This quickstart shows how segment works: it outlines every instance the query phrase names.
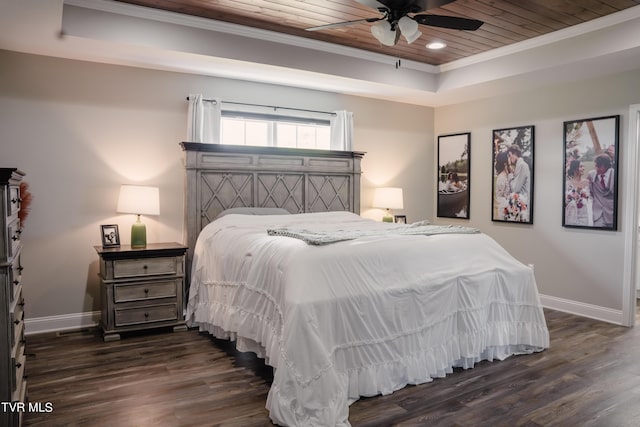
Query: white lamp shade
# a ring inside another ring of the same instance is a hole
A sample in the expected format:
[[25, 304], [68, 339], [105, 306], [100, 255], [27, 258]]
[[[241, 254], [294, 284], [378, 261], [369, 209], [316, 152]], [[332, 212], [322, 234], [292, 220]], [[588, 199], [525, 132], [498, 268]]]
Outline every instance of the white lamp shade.
[[408, 43], [410, 44], [419, 38], [422, 34], [419, 30], [418, 23], [414, 20], [404, 15], [398, 22], [399, 30], [400, 28], [401, 33]]
[[371, 26], [371, 32], [378, 41], [384, 45], [389, 46], [393, 46], [396, 44], [398, 35], [396, 31], [391, 29], [391, 24], [385, 20], [381, 20]]
[[117, 213], [128, 213], [142, 215], [160, 215], [159, 200], [159, 190], [157, 187], [126, 185], [121, 185], [117, 209]]
[[376, 188], [374, 192], [373, 203], [373, 207], [379, 208], [390, 209], [403, 209], [403, 192], [402, 188], [392, 187], [385, 187], [383, 188]]

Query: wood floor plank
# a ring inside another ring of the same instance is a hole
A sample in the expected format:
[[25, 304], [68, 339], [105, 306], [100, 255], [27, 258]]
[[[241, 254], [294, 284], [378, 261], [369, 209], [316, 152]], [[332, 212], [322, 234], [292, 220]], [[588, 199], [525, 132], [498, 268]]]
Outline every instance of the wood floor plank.
[[[272, 425], [265, 405], [273, 374], [272, 369], [254, 355], [236, 352], [231, 343], [215, 339], [194, 330], [172, 333], [147, 332], [130, 334], [119, 341], [104, 343], [96, 330], [86, 330], [69, 333], [27, 336], [27, 353], [28, 395], [31, 402], [51, 402], [54, 410], [50, 413], [25, 413], [24, 425], [31, 427], [83, 426], [100, 427], [140, 426], [169, 427], [196, 426], [259, 427]], [[626, 328], [551, 310], [544, 310], [551, 336], [551, 348], [541, 353], [511, 357], [504, 361], [482, 362], [470, 370], [455, 369], [453, 374], [422, 385], [409, 386], [390, 395], [360, 399], [350, 407], [350, 422], [355, 427], [402, 426], [476, 426], [480, 425], [537, 427], [544, 426], [640, 426], [640, 328]]]

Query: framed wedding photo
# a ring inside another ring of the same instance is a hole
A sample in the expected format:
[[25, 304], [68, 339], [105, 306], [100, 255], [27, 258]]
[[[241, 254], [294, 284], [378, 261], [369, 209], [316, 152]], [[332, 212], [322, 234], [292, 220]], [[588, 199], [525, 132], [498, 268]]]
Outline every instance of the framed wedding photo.
[[120, 239], [119, 232], [117, 223], [112, 225], [101, 225], [101, 231], [102, 245], [104, 248], [111, 247], [120, 247]]
[[617, 205], [618, 171], [619, 115], [576, 120], [564, 122], [563, 132], [564, 136], [563, 207], [562, 226], [569, 228], [585, 228], [617, 231]]
[[534, 125], [493, 130], [492, 137], [493, 169], [492, 192], [492, 221], [533, 224], [533, 203], [534, 163]]
[[437, 213], [438, 217], [469, 219], [470, 211], [470, 133], [453, 134], [438, 136], [438, 180]]

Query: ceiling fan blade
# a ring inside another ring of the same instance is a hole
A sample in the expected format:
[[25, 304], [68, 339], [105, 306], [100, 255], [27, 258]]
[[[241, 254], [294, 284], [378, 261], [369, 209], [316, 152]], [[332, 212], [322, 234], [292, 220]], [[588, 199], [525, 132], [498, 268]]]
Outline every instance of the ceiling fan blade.
[[315, 31], [329, 29], [342, 27], [352, 25], [359, 23], [368, 22], [374, 22], [387, 18], [385, 17], [378, 17], [374, 18], [370, 18], [341, 22], [330, 24], [307, 28], [304, 30], [309, 31]]
[[428, 10], [438, 8], [450, 3], [451, 3], [456, 0], [419, 0], [415, 2], [419, 3], [423, 6], [424, 10]]
[[381, 9], [386, 9], [386, 6], [380, 2], [375, 0], [355, 0], [359, 3], [363, 5], [377, 10], [383, 8]]
[[387, 9], [391, 11], [407, 11], [412, 13], [416, 13], [440, 7], [452, 2], [456, 0], [355, 0], [358, 2], [366, 6], [376, 9], [381, 9], [379, 8]]
[[412, 18], [420, 24], [430, 26], [453, 29], [474, 31], [480, 28], [485, 22], [473, 19], [440, 15], [430, 15], [424, 14], [422, 15], [416, 15]]

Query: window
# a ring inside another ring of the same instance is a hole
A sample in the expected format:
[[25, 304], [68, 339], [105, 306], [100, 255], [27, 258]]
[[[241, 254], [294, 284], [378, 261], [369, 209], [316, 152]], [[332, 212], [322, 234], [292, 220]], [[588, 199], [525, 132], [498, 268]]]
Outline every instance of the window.
[[187, 127], [187, 137], [190, 141], [215, 144], [294, 148], [324, 150], [352, 151], [354, 130], [352, 112], [341, 110], [332, 112], [225, 101], [218, 99], [204, 99], [200, 93], [188, 97], [189, 103]]
[[223, 111], [221, 119], [221, 131], [220, 140], [221, 144], [287, 147], [293, 148], [324, 149], [329, 150], [331, 146], [330, 141], [331, 132], [330, 121], [325, 118], [297, 117], [241, 111]]

